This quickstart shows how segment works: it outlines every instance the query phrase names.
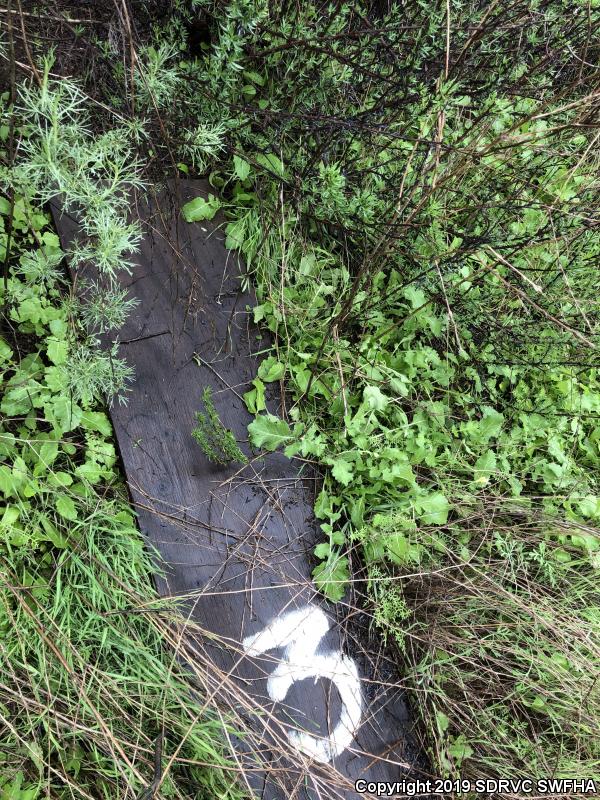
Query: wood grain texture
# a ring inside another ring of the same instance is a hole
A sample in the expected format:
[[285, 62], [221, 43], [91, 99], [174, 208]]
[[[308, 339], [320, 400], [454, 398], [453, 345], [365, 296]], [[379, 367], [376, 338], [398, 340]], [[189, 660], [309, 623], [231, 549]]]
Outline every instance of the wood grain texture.
[[[265, 797], [355, 797], [349, 787], [355, 779], [395, 780], [406, 776], [408, 764], [416, 764], [415, 748], [411, 744], [408, 715], [397, 674], [373, 634], [364, 629], [364, 619], [349, 614], [347, 604], [328, 605], [315, 592], [310, 580], [311, 552], [318, 534], [312, 510], [315, 488], [315, 475], [300, 476], [302, 464], [278, 454], [254, 455], [247, 442], [247, 426], [251, 419], [241, 398], [256, 373], [261, 354], [270, 343], [251, 322], [254, 297], [240, 290], [240, 262], [225, 246], [219, 218], [210, 223], [186, 224], [177, 212], [183, 201], [207, 193], [207, 184], [199, 181], [182, 183], [137, 206], [136, 211], [145, 221], [145, 236], [133, 271], [121, 281], [140, 302], [120, 333], [122, 355], [135, 367], [136, 377], [126, 405], [115, 403], [110, 411], [139, 526], [146, 542], [158, 551], [166, 566], [156, 582], [161, 595], [186, 595], [190, 613], [203, 629], [219, 634], [219, 645], [202, 644], [213, 660], [280, 721], [324, 735], [335, 725], [340, 702], [327, 679], [295, 683], [284, 704], [274, 705], [266, 693], [266, 676], [273, 668], [274, 653], [255, 659], [241, 657], [241, 639], [261, 629], [281, 612], [313, 603], [322, 606], [335, 622], [323, 642], [324, 649], [341, 649], [356, 660], [363, 683], [365, 702], [363, 720], [352, 747], [336, 758], [333, 767], [310, 766], [310, 774], [318, 774], [318, 790], [296, 772], [286, 793], [265, 775], [256, 777], [254, 788]], [[201, 406], [202, 388], [212, 386], [216, 410], [250, 459], [249, 465], [220, 467], [210, 464], [191, 435], [195, 413]], [[76, 222], [53, 208], [64, 246], [77, 234]], [[273, 764], [282, 758], [266, 730], [265, 741]], [[270, 410], [278, 414], [277, 385], [269, 398]], [[204, 361], [196, 364], [194, 352]]]

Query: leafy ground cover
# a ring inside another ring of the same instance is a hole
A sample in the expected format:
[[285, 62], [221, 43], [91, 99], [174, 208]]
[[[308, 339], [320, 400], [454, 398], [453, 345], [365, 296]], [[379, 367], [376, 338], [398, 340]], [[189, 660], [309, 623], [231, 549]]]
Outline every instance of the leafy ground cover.
[[[330, 599], [370, 608], [374, 624], [398, 652], [398, 666], [409, 684], [435, 772], [466, 777], [538, 776], [599, 777], [600, 543], [598, 317], [596, 265], [598, 257], [598, 3], [594, 0], [517, 0], [513, 3], [366, 2], [269, 4], [261, 0], [175, 2], [145, 43], [97, 37], [94, 66], [103, 55], [102, 82], [91, 71], [84, 76], [98, 100], [119, 114], [121, 134], [106, 133], [105, 153], [115, 145], [143, 152], [154, 173], [208, 174], [215, 193], [182, 210], [191, 225], [225, 209], [227, 245], [242, 252], [258, 299], [253, 318], [274, 333], [275, 345], [246, 394], [252, 443], [320, 465], [324, 481], [314, 507], [324, 535], [315, 552], [315, 583]], [[114, 225], [102, 228], [92, 214], [89, 232], [110, 274], [137, 233]], [[280, 381], [288, 404], [282, 419], [265, 408], [265, 384]], [[125, 298], [116, 297], [88, 331], [126, 314]], [[43, 360], [45, 371], [74, 356], [72, 347], [54, 344]], [[125, 180], [138, 180], [129, 156], [116, 161]], [[81, 364], [105, 358], [88, 338]], [[63, 155], [69, 156], [74, 140], [67, 116]], [[47, 321], [36, 335], [60, 340]], [[69, 168], [62, 175], [63, 185], [77, 193]], [[126, 386], [127, 365], [121, 364], [120, 387]], [[54, 463], [73, 455], [59, 449]], [[99, 471], [114, 469], [96, 459]]]
[[[9, 93], [2, 96], [0, 234], [2, 333], [0, 340], [0, 715], [0, 797], [4, 800], [35, 800], [39, 798], [211, 797], [238, 798], [241, 794], [226, 740], [224, 717], [205, 705], [205, 694], [183, 669], [175, 655], [179, 637], [177, 607], [157, 597], [151, 582], [159, 562], [145, 549], [119, 471], [105, 399], [124, 394], [131, 369], [118, 357], [116, 342], [110, 351], [99, 349], [98, 334], [117, 330], [131, 305], [110, 280], [136, 246], [140, 231], [123, 220], [124, 192], [140, 182], [125, 130], [113, 128], [106, 136], [91, 135], [86, 97], [75, 82], [49, 80], [47, 63], [40, 86], [22, 85], [12, 106]], [[65, 258], [44, 202], [60, 192], [67, 209], [78, 209], [88, 236], [86, 245], [67, 254], [72, 264], [93, 261], [105, 283], [86, 286], [87, 306], [81, 307], [66, 276]]]
[[[597, 3], [521, 2], [505, 4], [353, 3], [271, 7], [262, 1], [238, 0], [225, 7], [208, 1], [192, 4], [208, 14], [210, 32], [196, 59], [181, 58], [182, 27], [172, 23], [140, 68], [176, 144], [182, 172], [211, 170], [215, 195], [183, 211], [189, 221], [210, 218], [222, 204], [228, 217], [227, 245], [243, 253], [258, 299], [253, 318], [275, 334], [274, 352], [262, 365], [245, 402], [256, 417], [249, 430], [253, 445], [315, 462], [324, 468], [323, 487], [315, 503], [324, 538], [316, 547], [315, 584], [332, 599], [357, 604], [368, 594], [375, 624], [398, 649], [398, 663], [411, 684], [436, 771], [469, 777], [520, 775], [600, 776], [600, 698], [597, 679], [600, 651], [598, 425], [600, 390], [597, 367], [598, 319], [595, 270], [598, 254], [597, 72], [592, 31], [599, 25]], [[283, 419], [265, 410], [264, 385], [277, 380], [285, 386], [289, 402]], [[176, 111], [169, 109], [163, 76], [182, 100]]]

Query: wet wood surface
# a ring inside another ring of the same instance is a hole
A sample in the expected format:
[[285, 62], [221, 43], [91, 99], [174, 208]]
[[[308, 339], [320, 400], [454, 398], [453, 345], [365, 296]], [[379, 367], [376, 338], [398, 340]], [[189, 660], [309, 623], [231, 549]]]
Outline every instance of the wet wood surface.
[[[266, 771], [253, 776], [253, 787], [261, 797], [355, 797], [351, 784], [358, 778], [390, 781], [407, 777], [407, 765], [415, 761], [406, 706], [395, 666], [386, 657], [374, 632], [366, 629], [366, 617], [355, 614], [348, 604], [327, 604], [314, 590], [309, 576], [314, 565], [311, 553], [319, 533], [312, 509], [318, 478], [299, 462], [278, 454], [254, 454], [247, 443], [247, 426], [251, 419], [242, 399], [270, 342], [252, 322], [253, 295], [241, 290], [241, 265], [236, 255], [224, 247], [223, 220], [187, 224], [179, 214], [180, 205], [194, 196], [207, 196], [208, 185], [200, 181], [180, 183], [137, 208], [144, 221], [145, 235], [133, 270], [120, 281], [139, 302], [120, 333], [121, 353], [136, 370], [127, 404], [114, 403], [110, 411], [126, 476], [142, 534], [164, 561], [164, 574], [155, 581], [162, 596], [186, 596], [190, 615], [202, 629], [219, 636], [214, 645], [204, 639], [203, 651], [271, 716], [269, 723], [260, 722], [267, 760], [277, 768], [288, 762], [278, 743], [292, 727], [327, 737], [340, 713], [340, 698], [328, 679], [296, 681], [282, 702], [274, 703], [265, 685], [278, 657], [277, 650], [260, 657], [244, 657], [242, 642], [287, 612], [311, 605], [322, 607], [332, 624], [320, 645], [319, 652], [341, 651], [355, 662], [362, 682], [363, 717], [351, 744], [328, 765], [309, 764], [307, 776], [297, 767], [276, 780]], [[212, 386], [214, 403], [223, 423], [233, 432], [250, 463], [220, 467], [209, 462], [191, 435], [204, 386]], [[78, 229], [74, 220], [53, 208], [63, 245], [68, 243]], [[271, 385], [270, 411], [280, 413], [279, 385]]]

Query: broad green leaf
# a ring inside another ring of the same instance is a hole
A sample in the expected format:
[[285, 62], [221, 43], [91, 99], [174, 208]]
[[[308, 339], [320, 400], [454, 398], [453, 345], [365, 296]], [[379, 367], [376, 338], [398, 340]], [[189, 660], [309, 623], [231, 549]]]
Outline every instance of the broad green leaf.
[[53, 362], [56, 365], [61, 365], [65, 363], [67, 359], [69, 347], [67, 341], [63, 339], [49, 338], [48, 340], [47, 353], [49, 360]]
[[285, 445], [292, 437], [292, 433], [287, 422], [271, 414], [259, 415], [249, 424], [248, 428], [251, 443], [258, 448], [262, 448], [268, 451], [274, 451], [279, 447]]
[[308, 388], [311, 377], [311, 371], [303, 364], [295, 364], [291, 369], [294, 379], [301, 393], [305, 393]]
[[266, 318], [265, 317], [267, 312], [272, 310], [271, 303], [264, 303], [258, 305], [254, 307], [253, 312], [253, 320], [255, 324], [256, 324]]
[[5, 393], [0, 406], [1, 411], [8, 416], [16, 416], [26, 414], [33, 406], [33, 402], [42, 389], [42, 385], [35, 380], [31, 379], [10, 389]]
[[76, 506], [72, 498], [66, 495], [62, 494], [55, 499], [55, 507], [59, 515], [68, 520], [73, 521], [77, 519], [78, 515]]
[[16, 523], [20, 516], [20, 512], [17, 506], [10, 506], [10, 505], [5, 508], [1, 521], [0, 519], [0, 526], [4, 528], [10, 528]]
[[482, 486], [488, 483], [491, 475], [496, 469], [497, 464], [496, 460], [496, 456], [493, 450], [488, 450], [477, 459], [474, 466], [474, 477], [475, 483]]
[[75, 468], [75, 475], [91, 484], [95, 484], [99, 483], [103, 475], [103, 468], [94, 461], [89, 460]]
[[208, 199], [197, 197], [185, 204], [182, 208], [182, 213], [185, 220], [189, 223], [205, 220], [212, 220], [222, 204], [218, 198], [210, 193]]
[[330, 599], [334, 601], [338, 601], [342, 599], [345, 593], [350, 576], [347, 556], [331, 553], [328, 559], [315, 567], [312, 574], [316, 586], [321, 591]]
[[415, 476], [411, 466], [409, 463], [397, 462], [383, 468], [380, 472], [382, 480], [391, 483], [405, 482], [410, 485], [415, 485]]
[[473, 754], [473, 748], [468, 744], [464, 735], [460, 735], [453, 740], [451, 744], [447, 747], [447, 752], [449, 756], [451, 756], [457, 767], [461, 765], [465, 758], [470, 758]]
[[226, 234], [225, 246], [229, 249], [241, 249], [244, 243], [245, 229], [245, 222], [243, 218], [227, 223], [225, 230]]
[[316, 499], [314, 508], [316, 519], [328, 519], [334, 514], [333, 503], [334, 500], [339, 500], [339, 498], [333, 497], [324, 489], [322, 489]]
[[243, 181], [247, 179], [250, 173], [251, 168], [249, 163], [244, 159], [234, 154], [233, 160], [234, 168], [234, 172], [236, 177]]
[[248, 71], [244, 70], [243, 75], [246, 79], [260, 86], [264, 86], [265, 82], [265, 78], [257, 72], [253, 71]]
[[299, 270], [300, 274], [305, 275], [312, 275], [315, 269], [317, 262], [315, 254], [311, 252], [301, 257], [299, 265]]
[[551, 553], [552, 558], [559, 563], [564, 564], [570, 563], [572, 559], [570, 553], [563, 548], [555, 548]]
[[49, 326], [51, 332], [56, 338], [60, 339], [65, 337], [68, 329], [67, 322], [63, 319], [58, 318], [50, 321]]
[[331, 547], [328, 542], [318, 543], [314, 550], [314, 553], [317, 558], [321, 560], [328, 558], [331, 552]]
[[384, 542], [387, 554], [390, 559], [396, 563], [400, 564], [405, 563], [410, 560], [410, 555], [411, 545], [408, 539], [401, 533], [386, 536]]
[[44, 412], [47, 420], [64, 433], [73, 430], [79, 426], [82, 418], [82, 409], [67, 396], [58, 396], [49, 402], [44, 404]]
[[363, 525], [365, 512], [366, 503], [364, 495], [360, 495], [351, 505], [350, 510], [350, 516], [352, 524], [358, 529]]
[[304, 456], [304, 443], [301, 439], [296, 441], [293, 441], [285, 446], [283, 450], [284, 455], [291, 459], [295, 457], [300, 451]]
[[334, 478], [340, 483], [345, 486], [348, 486], [352, 480], [354, 467], [352, 463], [341, 456], [334, 460], [331, 472]]
[[13, 351], [2, 337], [0, 337], [0, 364], [10, 360], [13, 355]]
[[0, 467], [0, 491], [2, 491], [5, 496], [12, 496], [16, 491], [15, 483], [10, 469], [7, 465], [3, 464]]
[[259, 153], [255, 158], [256, 162], [270, 171], [280, 178], [285, 178], [285, 170], [282, 160], [272, 153], [266, 153], [268, 154]]
[[265, 385], [259, 378], [255, 378], [252, 382], [253, 388], [243, 395], [244, 401], [249, 412], [253, 414], [256, 414], [266, 409], [265, 394]]
[[486, 442], [491, 438], [497, 437], [500, 435], [504, 421], [504, 416], [493, 408], [486, 405], [483, 409], [483, 415], [479, 426], [482, 440]]
[[40, 521], [48, 539], [56, 547], [60, 549], [65, 549], [68, 545], [68, 541], [58, 530], [48, 518], [46, 515], [40, 516]]
[[16, 318], [20, 322], [26, 322], [39, 323], [44, 317], [44, 308], [41, 300], [38, 296], [31, 298], [27, 298], [18, 304]]
[[46, 230], [42, 235], [42, 240], [44, 244], [44, 250], [53, 252], [60, 251], [60, 240], [58, 235], [52, 231]]
[[61, 470], [48, 473], [47, 477], [47, 481], [49, 485], [54, 486], [69, 486], [73, 484], [73, 479], [72, 474]]
[[556, 484], [562, 482], [566, 471], [566, 466], [555, 462], [549, 462], [542, 466], [541, 472], [544, 482], [551, 487]]
[[96, 431], [107, 437], [111, 437], [113, 433], [112, 424], [105, 412], [83, 411], [81, 415], [81, 427], [90, 431]]
[[270, 356], [261, 362], [258, 369], [258, 377], [266, 383], [275, 381], [281, 379], [285, 372], [285, 364], [279, 362], [275, 356]]
[[17, 491], [29, 480], [30, 474], [29, 470], [24, 460], [20, 455], [13, 461], [12, 472], [14, 486]]
[[0, 435], [0, 456], [6, 456], [14, 454], [16, 450], [16, 439], [13, 433], [3, 432]]
[[593, 495], [588, 495], [577, 501], [578, 510], [582, 517], [595, 519], [600, 518], [600, 498]]
[[547, 704], [545, 698], [540, 695], [537, 695], [530, 704], [533, 709], [540, 710], [546, 710]]
[[448, 729], [450, 721], [447, 715], [440, 711], [436, 710], [435, 715], [436, 723], [441, 734], [445, 733]]
[[319, 428], [315, 423], [305, 431], [300, 441], [302, 455], [307, 456], [312, 455], [321, 458], [326, 452], [328, 448], [328, 444], [326, 436], [319, 432]]
[[447, 522], [449, 510], [449, 503], [445, 495], [441, 492], [435, 492], [428, 495], [420, 495], [417, 500], [416, 503], [420, 510], [420, 518], [423, 523], [427, 525], [442, 525]]
[[385, 409], [390, 399], [380, 390], [378, 386], [372, 385], [366, 385], [363, 391], [363, 399], [369, 408], [380, 411]]
[[600, 540], [595, 534], [582, 532], [580, 533], [571, 535], [571, 542], [573, 546], [585, 552], [589, 552], [590, 553], [597, 550], [600, 546]]
[[413, 310], [417, 309], [424, 305], [426, 301], [426, 297], [423, 290], [411, 284], [403, 289], [403, 296], [409, 301]]
[[25, 482], [21, 490], [22, 497], [30, 498], [41, 492], [42, 488], [38, 481], [34, 479]]
[[48, 441], [43, 443], [41, 447], [40, 446], [39, 457], [40, 461], [44, 467], [49, 467], [55, 460], [58, 454], [58, 446], [57, 442], [52, 441]]

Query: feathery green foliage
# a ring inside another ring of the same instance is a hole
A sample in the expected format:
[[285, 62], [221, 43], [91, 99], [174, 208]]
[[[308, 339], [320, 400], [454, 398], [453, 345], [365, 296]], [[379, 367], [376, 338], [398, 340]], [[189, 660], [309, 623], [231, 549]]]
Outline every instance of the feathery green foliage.
[[224, 465], [232, 462], [247, 463], [248, 459], [240, 449], [232, 432], [223, 425], [215, 408], [211, 388], [207, 386], [203, 390], [202, 399], [204, 410], [196, 413], [196, 425], [192, 432], [193, 438], [197, 441], [206, 457], [212, 462]]
[[50, 77], [52, 61], [49, 57], [45, 62], [41, 86], [21, 84], [15, 109], [3, 109], [5, 120], [14, 114], [21, 138], [16, 158], [11, 166], [0, 166], [0, 177], [4, 192], [16, 196], [13, 220], [16, 232], [26, 234], [40, 225], [40, 207], [58, 196], [63, 212], [72, 214], [80, 221], [83, 237], [72, 242], [65, 254], [58, 247], [56, 236], [49, 231], [45, 231], [42, 247], [23, 252], [20, 258], [24, 279], [30, 289], [18, 288], [19, 297], [10, 300], [20, 303], [20, 322], [29, 323], [26, 329], [39, 335], [42, 317], [37, 306], [41, 299], [31, 295], [23, 305], [24, 292], [32, 293], [36, 280], [43, 280], [50, 289], [61, 281], [62, 274], [60, 266], [66, 254], [70, 265], [81, 273], [84, 286], [86, 275], [99, 276], [87, 281], [87, 297], [84, 306], [77, 302], [71, 304], [72, 324], [69, 330], [71, 344], [60, 363], [69, 377], [69, 385], [77, 402], [117, 397], [124, 402], [127, 383], [133, 378], [133, 370], [118, 356], [118, 344], [115, 339], [107, 351], [101, 350], [97, 335], [119, 329], [134, 303], [116, 284], [118, 275], [131, 267], [130, 256], [136, 252], [141, 238], [140, 225], [127, 221], [128, 198], [132, 190], [141, 188], [140, 167], [135, 157], [127, 127], [116, 128], [102, 134], [91, 133], [89, 101], [78, 83], [72, 80], [57, 80]]

